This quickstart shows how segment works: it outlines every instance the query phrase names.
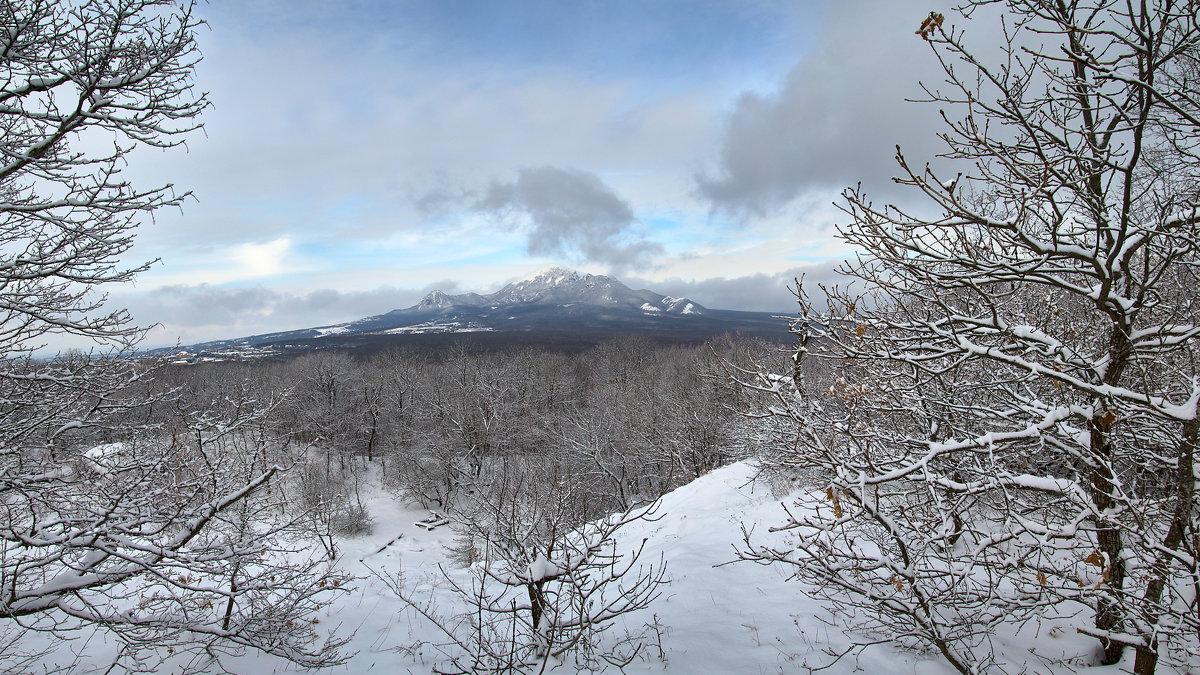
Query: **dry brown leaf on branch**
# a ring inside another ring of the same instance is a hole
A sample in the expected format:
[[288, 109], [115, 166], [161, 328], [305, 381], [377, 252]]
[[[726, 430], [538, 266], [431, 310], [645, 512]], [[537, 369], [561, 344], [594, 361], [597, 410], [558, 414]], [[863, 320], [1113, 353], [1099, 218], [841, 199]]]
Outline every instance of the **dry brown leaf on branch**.
[[929, 40], [931, 35], [943, 24], [944, 17], [941, 13], [935, 12], [930, 12], [929, 16], [924, 19], [919, 29], [914, 33], [920, 35], [924, 40]]

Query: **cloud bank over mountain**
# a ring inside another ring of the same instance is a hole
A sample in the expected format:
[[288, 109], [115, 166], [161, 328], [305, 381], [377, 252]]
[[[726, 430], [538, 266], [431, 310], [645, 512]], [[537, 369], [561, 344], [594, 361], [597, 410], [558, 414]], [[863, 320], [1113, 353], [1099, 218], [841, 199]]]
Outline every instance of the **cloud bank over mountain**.
[[890, 180], [896, 143], [920, 161], [934, 154], [936, 112], [904, 100], [921, 96], [918, 80], [931, 81], [932, 54], [913, 31], [930, 8], [909, 1], [852, 3], [717, 0], [591, 5], [584, 3], [390, 2], [368, 0], [335, 7], [313, 0], [266, 0], [254, 3], [213, 3], [198, 8], [212, 29], [203, 33], [197, 83], [215, 102], [184, 154], [141, 153], [130, 165], [127, 177], [152, 184], [165, 180], [195, 193], [180, 212], [162, 212], [141, 228], [129, 261], [162, 260], [118, 295], [140, 324], [163, 324], [151, 334], [156, 342], [229, 334], [222, 325], [271, 329], [345, 320], [351, 310], [384, 311], [386, 297], [414, 299], [435, 280], [452, 279], [466, 289], [484, 293], [550, 263], [562, 263], [595, 273], [616, 273], [703, 297], [718, 305], [769, 308], [792, 306], [786, 284], [801, 271], [854, 253], [834, 236], [839, 190], [860, 181], [883, 201], [904, 196]]

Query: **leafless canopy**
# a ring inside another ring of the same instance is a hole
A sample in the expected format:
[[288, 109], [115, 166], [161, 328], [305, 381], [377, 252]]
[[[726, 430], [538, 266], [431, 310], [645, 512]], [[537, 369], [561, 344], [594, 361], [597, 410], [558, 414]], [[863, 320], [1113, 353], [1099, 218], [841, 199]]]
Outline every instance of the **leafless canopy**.
[[[313, 666], [338, 661], [337, 652], [311, 649], [314, 632], [306, 619], [330, 584], [323, 566], [279, 555], [288, 547], [288, 527], [264, 489], [289, 462], [262, 422], [277, 401], [243, 399], [231, 406], [184, 406], [170, 393], [150, 393], [148, 367], [126, 358], [140, 334], [124, 311], [105, 307], [105, 286], [128, 281], [145, 266], [123, 265], [136, 225], [159, 208], [179, 205], [187, 195], [166, 186], [145, 188], [132, 185], [121, 172], [140, 153], [180, 145], [209, 102], [193, 90], [198, 22], [191, 2], [171, 0], [16, 0], [0, 4], [0, 633], [5, 643], [0, 670], [18, 669], [39, 655], [20, 639], [34, 630], [67, 639], [100, 630], [118, 667], [151, 668], [155, 658], [173, 658], [180, 669], [229, 651], [250, 647]], [[33, 355], [55, 333], [93, 339], [104, 354], [73, 353], [42, 360]]]
[[[800, 533], [796, 551], [748, 547], [746, 558], [781, 562], [880, 619], [862, 627], [934, 648], [964, 673], [991, 666], [990, 635], [1060, 614], [1074, 630], [1099, 638], [1103, 663], [1115, 663], [1126, 647], [1135, 648], [1137, 673], [1152, 673], [1159, 659], [1195, 667], [1198, 657], [1196, 478], [1200, 264], [1200, 7], [1193, 1], [1011, 0], [966, 2], [956, 18], [933, 15], [918, 30], [942, 65], [945, 81], [925, 84], [929, 100], [940, 108], [946, 152], [932, 164], [920, 164], [896, 150], [900, 182], [924, 199], [919, 211], [873, 204], [861, 187], [845, 192], [843, 238], [864, 253], [842, 270], [858, 291], [826, 290], [829, 313], [817, 312], [801, 289], [802, 316], [793, 324], [801, 344], [794, 373], [748, 377], [746, 383], [770, 393], [796, 433], [777, 461], [824, 476], [784, 526]], [[971, 35], [1002, 30], [1003, 50], [987, 60], [969, 46]]]

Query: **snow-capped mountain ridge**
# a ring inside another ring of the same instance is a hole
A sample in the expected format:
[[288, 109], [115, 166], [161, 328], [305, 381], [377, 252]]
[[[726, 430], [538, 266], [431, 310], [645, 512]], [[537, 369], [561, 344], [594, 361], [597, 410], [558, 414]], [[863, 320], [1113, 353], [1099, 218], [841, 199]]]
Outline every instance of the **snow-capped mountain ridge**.
[[429, 294], [419, 302], [417, 306], [423, 309], [440, 309], [452, 306], [453, 302], [452, 297], [440, 290], [435, 290]]
[[540, 270], [509, 285], [531, 283], [539, 283], [551, 285], [555, 285], [576, 281], [581, 278], [577, 271], [557, 265], [551, 265]]
[[434, 290], [427, 295], [416, 305], [405, 310], [396, 310], [392, 311], [430, 310], [443, 310], [458, 306], [469, 306], [474, 307], [486, 304], [486, 298], [475, 293], [451, 295], [439, 290]]
[[514, 305], [524, 305], [534, 303], [563, 305], [586, 305], [630, 308], [649, 313], [686, 314], [702, 314], [706, 311], [704, 307], [686, 298], [676, 298], [655, 293], [648, 290], [633, 290], [615, 278], [603, 275], [583, 274], [566, 268], [554, 266], [542, 270], [532, 276], [507, 284], [498, 291], [488, 295], [471, 294], [450, 295], [438, 290], [432, 292], [415, 306], [402, 310], [396, 310], [390, 313], [451, 310], [457, 307], [473, 307], [488, 306], [497, 309]]
[[[646, 290], [635, 290], [610, 276], [581, 273], [561, 267], [549, 267], [529, 277], [508, 283], [494, 293], [483, 295], [476, 293], [451, 294], [435, 289], [413, 306], [345, 323], [189, 345], [183, 352], [208, 355], [188, 358], [242, 358], [329, 348], [353, 349], [368, 345], [375, 348], [402, 340], [419, 341], [423, 344], [447, 344], [456, 334], [471, 333], [474, 341], [486, 340], [496, 344], [530, 342], [541, 344], [596, 344], [611, 337], [633, 333], [654, 336], [659, 340], [695, 343], [725, 332], [749, 333], [773, 339], [786, 339], [787, 325], [769, 313], [711, 310], [689, 299], [673, 297]], [[161, 355], [177, 351], [165, 349], [149, 353]], [[445, 334], [447, 339], [439, 342], [435, 336]]]

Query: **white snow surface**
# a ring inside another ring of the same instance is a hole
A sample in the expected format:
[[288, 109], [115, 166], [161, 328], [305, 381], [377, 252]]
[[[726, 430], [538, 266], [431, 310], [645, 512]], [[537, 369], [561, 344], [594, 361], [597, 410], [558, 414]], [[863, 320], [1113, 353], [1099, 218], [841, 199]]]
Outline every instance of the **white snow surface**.
[[125, 444], [121, 442], [113, 442], [92, 447], [82, 453], [82, 457], [89, 467], [98, 473], [104, 474], [109, 472], [120, 460], [120, 455], [125, 449]]
[[[723, 467], [663, 497], [657, 521], [631, 523], [617, 534], [618, 550], [631, 550], [647, 539], [643, 562], [665, 559], [670, 582], [659, 599], [643, 613], [626, 617], [628, 626], [638, 628], [656, 616], [664, 628], [661, 660], [655, 645], [624, 670], [629, 673], [802, 673], [829, 665], [821, 673], [902, 673], [940, 675], [954, 671], [941, 659], [882, 643], [836, 661], [829, 653], [842, 651], [852, 642], [821, 603], [804, 595], [801, 583], [788, 580], [785, 569], [734, 561], [746, 527], [757, 542], [784, 544], [786, 535], [768, 532], [785, 514], [767, 484], [754, 482], [754, 468], [745, 462]], [[439, 577], [438, 565], [452, 566], [445, 548], [455, 537], [450, 525], [427, 531], [414, 524], [430, 512], [398, 501], [380, 488], [377, 471], [370, 475], [366, 504], [375, 523], [373, 534], [340, 541], [339, 565], [358, 578], [356, 587], [318, 615], [321, 627], [352, 638], [345, 651], [354, 653], [346, 664], [320, 673], [430, 673], [440, 658], [429, 648], [406, 653], [403, 647], [440, 637], [426, 622], [396, 599], [372, 572], [403, 573], [412, 589], [437, 593], [437, 609], [444, 614], [460, 611], [452, 597], [429, 584]], [[1066, 667], [1049, 668], [1047, 663], [1030, 656], [1031, 649], [1073, 658], [1095, 642], [1061, 628], [1018, 639], [997, 639], [997, 648], [1016, 672], [1026, 663], [1029, 672], [1070, 672]], [[261, 654], [251, 653], [223, 661], [224, 667], [235, 673], [312, 672]], [[113, 650], [98, 634], [83, 649], [83, 672], [103, 671]], [[1116, 667], [1085, 669], [1092, 673], [1122, 672]], [[535, 576], [549, 572], [549, 563], [530, 571]], [[553, 672], [574, 672], [566, 664]]]
[[375, 332], [379, 334], [410, 334], [443, 333], [484, 332], [493, 330], [493, 328], [482, 326], [470, 321], [466, 326], [459, 322], [453, 321], [445, 322], [429, 321], [407, 326], [400, 327]]

